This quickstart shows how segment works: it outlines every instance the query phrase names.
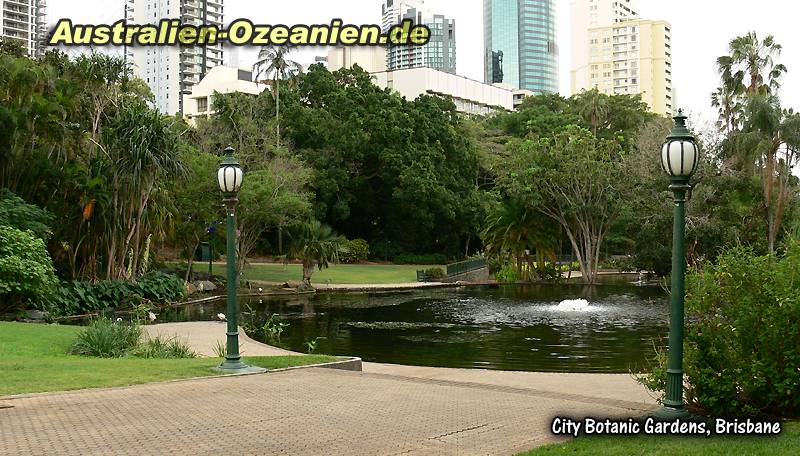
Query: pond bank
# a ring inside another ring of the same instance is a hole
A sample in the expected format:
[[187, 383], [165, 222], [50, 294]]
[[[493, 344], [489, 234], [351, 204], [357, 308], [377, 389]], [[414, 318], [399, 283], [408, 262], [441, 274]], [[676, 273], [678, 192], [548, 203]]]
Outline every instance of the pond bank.
[[[389, 291], [418, 289], [441, 288], [455, 287], [465, 285], [477, 285], [473, 283], [454, 283], [432, 282], [409, 282], [405, 283], [367, 284], [350, 284], [318, 283], [312, 284], [317, 292], [336, 291]], [[250, 282], [257, 286], [281, 286], [285, 283], [259, 281], [255, 280]], [[268, 293], [263, 294], [268, 296]]]
[[[454, 382], [493, 388], [507, 389], [522, 388], [564, 395], [582, 396], [587, 394], [604, 401], [622, 401], [628, 403], [625, 407], [646, 409], [658, 405], [645, 388], [639, 384], [628, 374], [568, 373], [530, 372], [414, 366], [368, 362], [363, 362], [362, 367], [364, 373], [430, 381]], [[186, 343], [197, 353], [207, 356], [214, 356], [214, 349], [218, 342], [225, 343], [225, 322], [188, 322], [186, 323], [170, 323], [144, 326], [148, 334], [179, 338]], [[249, 338], [240, 327], [240, 348], [243, 356], [269, 356], [300, 355], [301, 353], [286, 350], [261, 343]]]

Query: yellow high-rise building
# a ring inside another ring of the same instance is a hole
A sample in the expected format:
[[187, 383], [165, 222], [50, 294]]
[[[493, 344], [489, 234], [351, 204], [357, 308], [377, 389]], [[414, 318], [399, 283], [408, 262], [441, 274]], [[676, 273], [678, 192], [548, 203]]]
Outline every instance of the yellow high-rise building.
[[589, 28], [587, 32], [587, 63], [584, 69], [586, 75], [577, 75], [573, 69], [572, 82], [572, 92], [577, 93], [594, 88], [605, 94], [641, 94], [642, 98], [654, 113], [671, 116], [675, 106], [672, 82], [671, 51], [671, 28], [668, 22], [656, 20], [630, 19], [603, 26]]

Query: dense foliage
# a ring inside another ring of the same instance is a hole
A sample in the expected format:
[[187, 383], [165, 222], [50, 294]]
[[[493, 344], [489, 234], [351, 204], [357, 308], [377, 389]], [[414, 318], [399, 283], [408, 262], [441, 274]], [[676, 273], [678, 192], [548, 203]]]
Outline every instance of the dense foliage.
[[442, 254], [426, 254], [422, 255], [406, 254], [400, 254], [394, 257], [394, 264], [411, 265], [441, 265], [447, 263], [447, 257]]
[[687, 370], [690, 387], [688, 398], [716, 414], [767, 413], [783, 416], [800, 416], [800, 296], [800, 243], [793, 242], [781, 259], [770, 256], [754, 256], [748, 249], [737, 248], [719, 257], [716, 265], [709, 265], [689, 278], [687, 304], [689, 319], [687, 338]]
[[287, 134], [300, 155], [315, 171], [314, 187], [316, 198], [314, 212], [319, 219], [327, 221], [335, 230], [352, 238], [364, 238], [372, 245], [379, 243], [391, 245], [390, 257], [400, 253], [440, 253], [457, 256], [470, 237], [475, 237], [480, 221], [480, 195], [476, 182], [480, 172], [478, 154], [471, 131], [450, 100], [424, 95], [414, 100], [406, 100], [388, 89], [381, 89], [374, 85], [369, 74], [358, 68], [328, 72], [322, 65], [315, 65], [305, 74], [298, 77], [294, 98], [284, 97], [284, 104]]
[[356, 263], [367, 260], [369, 258], [370, 252], [369, 245], [367, 241], [363, 239], [352, 239], [343, 243], [343, 250], [339, 255], [339, 260], [343, 263]]
[[48, 239], [52, 233], [50, 225], [53, 223], [54, 219], [53, 215], [42, 209], [37, 206], [27, 203], [16, 195], [6, 189], [0, 189], [0, 226], [5, 226], [31, 232], [36, 236], [44, 240]]
[[152, 272], [141, 277], [135, 282], [123, 280], [112, 280], [93, 283], [83, 281], [63, 282], [52, 298], [48, 308], [53, 316], [80, 315], [103, 311], [107, 309], [124, 309], [143, 304], [164, 304], [179, 301], [186, 297], [187, 292], [183, 280], [175, 276], [158, 272]]
[[[705, 264], [688, 275], [687, 314], [687, 329], [685, 347], [686, 396], [688, 401], [714, 415], [769, 414], [777, 416], [800, 416], [800, 287], [800, 243], [794, 240], [781, 257], [754, 254], [751, 248], [736, 247], [719, 256], [715, 264]], [[655, 389], [663, 389], [666, 375], [664, 355], [659, 358], [660, 366], [644, 379]]]
[[52, 262], [46, 251], [44, 241], [29, 231], [23, 231], [7, 226], [0, 225], [0, 312], [14, 311], [29, 306], [41, 308], [46, 305], [51, 294], [56, 290], [57, 282]]

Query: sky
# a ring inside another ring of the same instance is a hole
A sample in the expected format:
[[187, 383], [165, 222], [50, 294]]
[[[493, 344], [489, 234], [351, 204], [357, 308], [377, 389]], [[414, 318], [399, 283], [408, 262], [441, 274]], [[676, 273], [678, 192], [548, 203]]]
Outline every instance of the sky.
[[[640, 0], [641, 17], [648, 19], [666, 20], [672, 24], [673, 82], [677, 92], [677, 105], [687, 111], [696, 125], [716, 121], [716, 111], [710, 104], [710, 95], [720, 83], [715, 65], [716, 57], [726, 54], [730, 39], [753, 30], [761, 36], [774, 35], [777, 42], [783, 45], [783, 52], [779, 60], [789, 68], [788, 77], [784, 76], [780, 93], [784, 106], [800, 110], [800, 40], [795, 37], [800, 3], [793, 0], [761, 0], [756, 4], [739, 0]], [[248, 18], [257, 23], [278, 24], [327, 23], [333, 18], [342, 18], [346, 22], [362, 24], [380, 23], [381, 0], [225, 0], [225, 22], [238, 18]], [[480, 81], [483, 77], [483, 33], [482, 0], [425, 0], [431, 10], [456, 20], [457, 73]], [[112, 23], [122, 17], [123, 0], [48, 0], [50, 23], [61, 18], [70, 18], [76, 23]], [[569, 0], [555, 0], [557, 7], [558, 38], [560, 49], [560, 85], [562, 94], [570, 96], [570, 35]], [[327, 51], [321, 48], [308, 48], [298, 52], [294, 59], [302, 63], [312, 62], [315, 55], [326, 55]], [[255, 60], [256, 48], [240, 48], [239, 65], [248, 67]]]

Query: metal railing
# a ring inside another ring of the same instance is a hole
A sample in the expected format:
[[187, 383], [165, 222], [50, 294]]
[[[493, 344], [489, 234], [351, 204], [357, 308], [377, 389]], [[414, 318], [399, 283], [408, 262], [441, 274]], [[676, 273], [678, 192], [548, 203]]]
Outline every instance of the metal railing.
[[451, 276], [465, 273], [481, 269], [487, 267], [487, 262], [485, 258], [481, 257], [463, 261], [447, 265], [447, 271], [446, 269], [447, 276]]

